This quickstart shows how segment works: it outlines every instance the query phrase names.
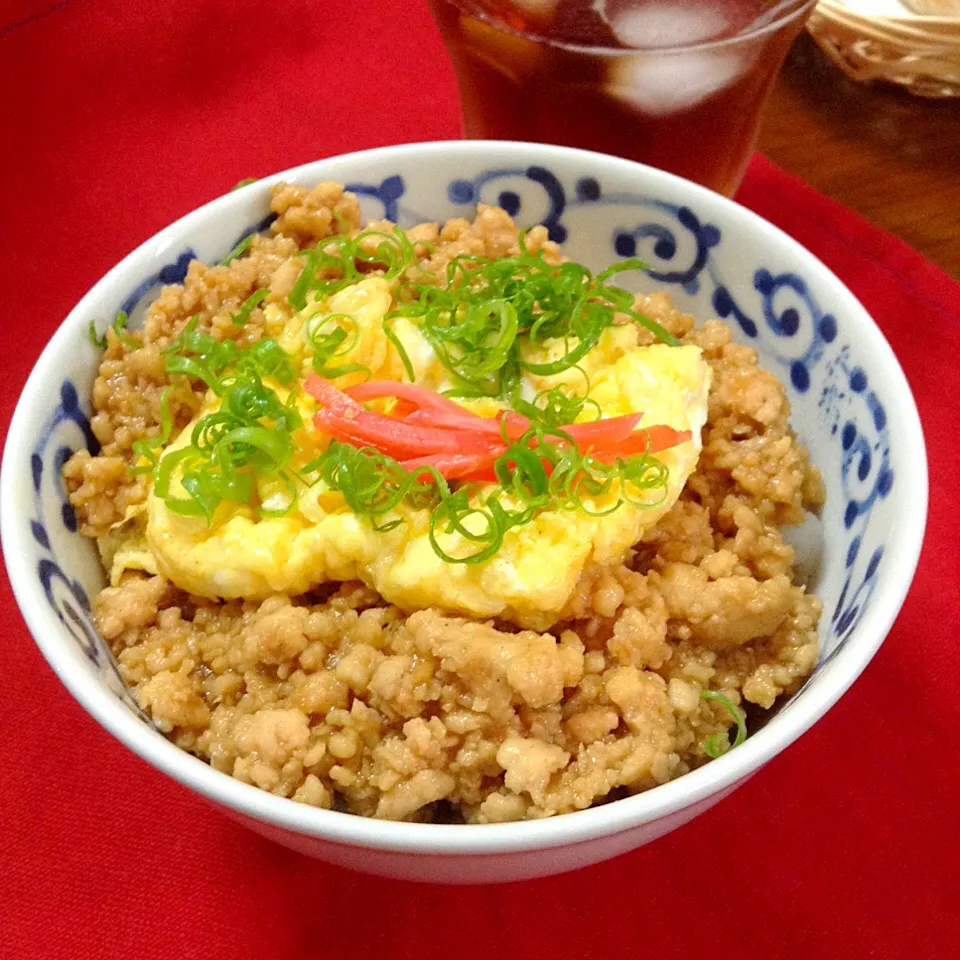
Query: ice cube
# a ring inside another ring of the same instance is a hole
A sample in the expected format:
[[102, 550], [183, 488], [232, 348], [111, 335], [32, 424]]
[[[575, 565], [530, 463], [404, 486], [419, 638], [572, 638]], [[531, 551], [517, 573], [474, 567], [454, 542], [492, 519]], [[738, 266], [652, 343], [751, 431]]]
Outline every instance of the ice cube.
[[718, 37], [726, 31], [730, 25], [724, 11], [716, 7], [693, 3], [682, 4], [675, 2], [652, 3], [637, 7], [618, 8], [615, 4], [601, 1], [594, 5], [607, 21], [618, 40], [625, 46], [641, 49], [653, 47], [660, 48], [698, 44]]
[[720, 48], [698, 51], [664, 51], [632, 55], [628, 54], [612, 59], [607, 89], [613, 95], [637, 105], [644, 113], [655, 116], [663, 116], [679, 112], [699, 104], [728, 86], [743, 74], [747, 66], [747, 59], [740, 50]]

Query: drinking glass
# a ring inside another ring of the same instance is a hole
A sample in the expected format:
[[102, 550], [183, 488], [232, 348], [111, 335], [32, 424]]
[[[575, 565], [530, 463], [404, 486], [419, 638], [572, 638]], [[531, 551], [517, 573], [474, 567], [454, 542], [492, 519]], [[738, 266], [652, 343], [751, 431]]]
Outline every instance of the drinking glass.
[[696, 181], [728, 196], [738, 188], [757, 137], [763, 108], [789, 47], [801, 29], [816, 0], [527, 0], [428, 0], [455, 68], [460, 94], [464, 136], [470, 138], [524, 140], [581, 147], [637, 160]]

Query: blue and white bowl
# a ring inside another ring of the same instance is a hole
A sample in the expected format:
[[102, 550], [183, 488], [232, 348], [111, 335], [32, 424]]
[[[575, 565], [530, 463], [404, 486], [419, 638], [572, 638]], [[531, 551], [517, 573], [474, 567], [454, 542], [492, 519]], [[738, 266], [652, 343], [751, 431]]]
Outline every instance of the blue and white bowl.
[[[901, 606], [917, 564], [926, 516], [927, 465], [919, 418], [903, 373], [886, 341], [859, 302], [823, 264], [779, 230], [739, 205], [677, 177], [624, 160], [571, 149], [530, 144], [467, 141], [391, 147], [323, 160], [276, 175], [219, 198], [165, 229], [120, 262], [75, 307], [46, 348], [26, 384], [11, 426], [3, 459], [0, 516], [6, 565], [22, 613], [41, 650], [68, 690], [104, 727], [144, 759], [269, 837], [322, 859], [387, 876], [456, 882], [520, 879], [568, 870], [638, 847], [709, 808], [813, 725], [854, 681], [880, 646]], [[542, 222], [570, 256], [598, 270], [620, 257], [639, 255], [651, 265], [647, 287], [668, 290], [676, 304], [702, 320], [717, 315], [730, 321], [740, 339], [758, 349], [763, 365], [787, 383], [795, 429], [823, 474], [829, 496], [822, 516], [822, 539], [810, 585], [823, 602], [820, 663], [805, 686], [739, 748], [679, 779], [632, 798], [551, 819], [477, 827], [383, 822], [297, 804], [234, 780], [174, 746], [153, 728], [124, 689], [109, 652], [89, 618], [90, 601], [103, 582], [94, 544], [80, 536], [60, 478], [60, 467], [75, 449], [95, 443], [88, 424], [90, 391], [100, 356], [87, 337], [91, 319], [101, 327], [122, 308], [135, 319], [162, 284], [182, 281], [192, 257], [216, 262], [247, 233], [269, 224], [269, 187], [282, 180], [309, 184], [332, 178], [361, 196], [366, 218], [393, 218], [402, 225], [471, 214], [477, 201], [504, 206], [523, 226]]]

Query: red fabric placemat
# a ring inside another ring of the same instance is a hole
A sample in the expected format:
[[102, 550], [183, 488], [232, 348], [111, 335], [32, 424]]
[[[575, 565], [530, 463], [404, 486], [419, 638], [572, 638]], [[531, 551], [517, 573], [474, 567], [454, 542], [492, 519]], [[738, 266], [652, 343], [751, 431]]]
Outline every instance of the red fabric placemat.
[[[486, 957], [501, 949], [522, 958], [703, 957], [826, 958], [920, 958], [956, 956], [960, 787], [955, 744], [960, 722], [960, 567], [958, 547], [960, 288], [913, 251], [759, 158], [751, 168], [740, 199], [799, 239], [832, 267], [872, 311], [900, 357], [918, 400], [930, 448], [931, 520], [917, 580], [891, 635], [866, 674], [815, 729], [730, 798], [685, 828], [615, 861], [567, 876], [485, 889], [425, 887], [356, 875], [285, 851], [228, 820], [121, 748], [72, 701], [39, 656], [16, 608], [5, 577], [0, 582], [0, 957], [74, 958], [357, 957]], [[166, 223], [242, 179], [339, 152], [395, 142], [457, 136], [459, 123], [452, 77], [423, 0], [1, 0], [0, 5], [0, 186], [0, 282], [5, 375], [0, 381], [0, 428], [4, 435], [21, 385], [45, 341], [80, 295], [119, 258]]]

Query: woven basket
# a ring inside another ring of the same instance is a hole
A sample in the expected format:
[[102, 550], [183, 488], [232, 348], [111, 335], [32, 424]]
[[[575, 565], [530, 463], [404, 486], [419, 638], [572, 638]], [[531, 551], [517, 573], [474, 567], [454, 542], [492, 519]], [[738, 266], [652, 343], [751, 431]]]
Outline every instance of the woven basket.
[[956, 0], [820, 0], [808, 21], [808, 29], [822, 49], [841, 69], [855, 80], [864, 82], [883, 80], [901, 85], [916, 95], [927, 97], [960, 96], [960, 15], [951, 15], [953, 7], [960, 7]]
[[960, 17], [960, 0], [902, 0], [907, 8], [918, 14], [940, 17]]

